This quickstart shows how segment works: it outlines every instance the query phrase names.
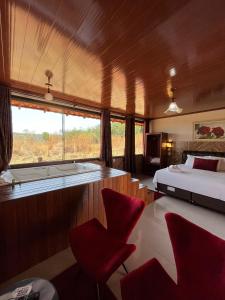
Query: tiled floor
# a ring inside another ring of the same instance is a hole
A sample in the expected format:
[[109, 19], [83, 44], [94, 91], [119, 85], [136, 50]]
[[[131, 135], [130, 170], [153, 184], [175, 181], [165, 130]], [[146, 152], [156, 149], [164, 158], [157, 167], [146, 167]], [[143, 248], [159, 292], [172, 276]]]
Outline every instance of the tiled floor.
[[155, 190], [155, 185], [153, 183], [153, 177], [151, 177], [147, 175], [137, 175], [137, 177], [140, 181], [140, 182], [146, 186], [151, 190]]
[[[176, 272], [172, 249], [170, 242], [164, 217], [165, 213], [169, 211], [177, 213], [217, 235], [225, 239], [225, 215], [220, 214], [200, 207], [194, 206], [188, 203], [166, 196], [164, 196], [152, 204], [147, 206], [131, 237], [129, 242], [137, 244], [137, 251], [127, 260], [126, 265], [129, 271], [133, 270], [155, 256], [175, 281], [176, 281]], [[9, 281], [5, 285], [23, 278], [36, 276], [50, 279], [74, 263], [74, 259], [72, 254], [69, 249], [58, 254], [44, 262], [30, 269]], [[120, 292], [120, 280], [125, 274], [123, 269], [119, 268], [112, 276], [108, 282], [108, 284], [118, 299], [121, 299]]]

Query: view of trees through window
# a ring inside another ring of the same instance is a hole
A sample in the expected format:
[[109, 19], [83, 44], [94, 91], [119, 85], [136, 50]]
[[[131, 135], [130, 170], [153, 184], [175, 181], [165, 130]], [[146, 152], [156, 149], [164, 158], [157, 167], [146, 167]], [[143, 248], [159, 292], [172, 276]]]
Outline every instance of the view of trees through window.
[[42, 111], [24, 108], [12, 107], [13, 133], [13, 154], [11, 164], [24, 163], [28, 163], [45, 161], [50, 160], [62, 160], [62, 115], [50, 112], [45, 113]]
[[122, 156], [124, 155], [125, 143], [125, 125], [124, 121], [120, 120], [112, 119], [111, 123], [111, 127], [112, 145], [112, 155], [115, 156]]
[[[18, 164], [69, 159], [90, 158], [99, 157], [100, 153], [100, 119], [86, 118], [75, 116], [66, 116], [60, 113], [48, 112], [33, 109], [12, 107], [13, 131], [14, 142], [13, 145], [13, 154], [11, 164]], [[65, 130], [63, 130], [63, 117], [65, 121]]]
[[[65, 117], [65, 159], [72, 160], [70, 159], [94, 158], [98, 158], [100, 155], [100, 119], [95, 119], [78, 117], [69, 115]], [[85, 120], [83, 126], [79, 126], [80, 122], [79, 118]]]
[[[19, 108], [12, 105], [13, 133], [14, 140], [13, 147], [13, 154], [11, 164], [17, 164], [32, 163], [46, 161], [69, 160], [87, 158], [98, 158], [100, 155], [100, 118], [86, 118], [70, 115], [66, 116], [61, 113], [49, 112], [45, 112], [41, 110], [26, 108]], [[125, 144], [125, 124], [123, 120], [118, 120], [113, 118], [111, 122], [112, 142], [112, 152], [113, 156], [123, 156]], [[143, 126], [139, 123], [135, 123], [135, 154], [143, 154]]]
[[143, 129], [144, 131], [143, 123], [135, 123], [135, 154], [143, 154]]

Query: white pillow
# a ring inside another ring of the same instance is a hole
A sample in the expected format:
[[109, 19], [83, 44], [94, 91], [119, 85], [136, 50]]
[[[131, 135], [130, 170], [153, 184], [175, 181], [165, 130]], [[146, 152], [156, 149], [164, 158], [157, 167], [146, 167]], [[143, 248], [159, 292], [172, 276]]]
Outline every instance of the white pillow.
[[194, 156], [188, 154], [187, 157], [187, 158], [184, 165], [189, 168], [193, 168], [194, 158]]
[[219, 166], [219, 171], [225, 172], [225, 158], [220, 158], [220, 163], [218, 164]]
[[220, 158], [219, 171], [221, 172], [225, 172], [225, 158], [221, 157], [223, 158]]
[[219, 161], [217, 167], [217, 172], [225, 172], [225, 158], [213, 156], [209, 156], [210, 159], [218, 159]]

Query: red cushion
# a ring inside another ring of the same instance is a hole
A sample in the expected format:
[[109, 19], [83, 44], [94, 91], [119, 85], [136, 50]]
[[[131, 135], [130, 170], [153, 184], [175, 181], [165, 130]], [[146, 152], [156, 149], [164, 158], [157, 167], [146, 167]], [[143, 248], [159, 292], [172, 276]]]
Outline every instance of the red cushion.
[[193, 168], [196, 169], [200, 169], [205, 170], [212, 171], [216, 172], [217, 170], [217, 165], [219, 160], [213, 159], [214, 160], [210, 159], [206, 159], [196, 158], [194, 160]]
[[107, 231], [97, 219], [93, 219], [71, 230], [70, 235], [70, 242], [73, 253], [84, 272], [93, 278], [97, 282], [103, 282], [107, 281], [110, 276], [130, 255], [135, 249], [135, 245], [122, 242], [115, 239], [110, 236]]
[[177, 289], [177, 286], [170, 277], [164, 270], [156, 258], [150, 260], [143, 265], [137, 269], [131, 272], [127, 275], [121, 279], [121, 291], [122, 299], [125, 300], [175, 300], [179, 299], [179, 289]]
[[188, 299], [197, 300], [203, 299], [206, 300], [220, 300], [225, 299], [225, 241], [185, 219], [182, 217], [173, 213], [166, 213], [166, 219], [169, 233], [172, 244], [177, 270], [177, 281], [179, 286], [186, 291], [188, 291], [191, 295]]

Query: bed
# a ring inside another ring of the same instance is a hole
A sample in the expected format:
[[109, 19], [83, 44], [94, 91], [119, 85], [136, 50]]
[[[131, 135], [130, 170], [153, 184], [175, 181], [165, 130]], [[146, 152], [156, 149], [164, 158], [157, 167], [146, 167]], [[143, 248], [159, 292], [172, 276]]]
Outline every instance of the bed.
[[184, 151], [182, 157], [182, 164], [178, 165], [178, 169], [172, 169], [166, 168], [156, 171], [153, 181], [158, 191], [189, 202], [198, 205], [224, 213], [225, 213], [225, 172], [215, 172], [189, 168], [184, 165], [188, 154], [196, 156], [212, 156], [216, 157], [225, 158], [225, 152], [216, 152], [194, 151]]

